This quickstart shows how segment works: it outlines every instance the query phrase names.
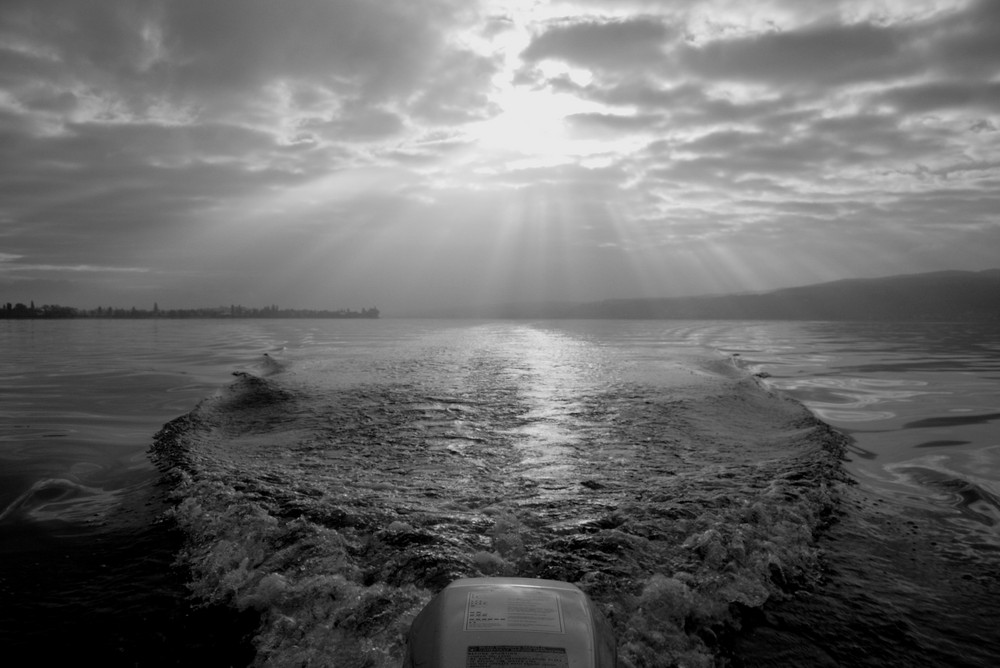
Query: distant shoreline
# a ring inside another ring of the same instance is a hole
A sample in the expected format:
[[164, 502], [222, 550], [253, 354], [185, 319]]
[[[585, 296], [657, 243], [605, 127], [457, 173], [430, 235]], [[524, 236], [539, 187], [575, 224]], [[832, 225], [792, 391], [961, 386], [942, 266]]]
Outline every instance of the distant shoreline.
[[25, 319], [100, 319], [123, 320], [146, 319], [345, 319], [379, 319], [380, 313], [376, 307], [354, 311], [349, 309], [341, 310], [281, 309], [276, 306], [260, 308], [250, 308], [238, 306], [191, 309], [163, 309], [143, 310], [134, 308], [124, 309], [112, 307], [83, 310], [70, 307], [47, 305], [40, 307], [6, 303], [0, 310], [0, 319], [20, 320]]
[[[1000, 322], [1000, 269], [978, 271], [944, 271], [866, 279], [849, 279], [766, 292], [685, 297], [608, 299], [590, 302], [550, 301], [441, 306], [428, 308], [404, 307], [393, 317], [445, 319], [639, 319], [666, 320], [735, 320], [941, 322]], [[0, 319], [48, 319], [71, 318], [136, 319], [160, 318], [181, 319], [199, 318], [222, 319], [375, 319], [380, 317], [379, 309], [345, 310], [282, 309], [277, 306], [250, 308], [237, 305], [190, 309], [160, 309], [155, 303], [152, 310], [99, 307], [87, 310], [51, 305], [35, 308], [35, 304], [0, 304]]]

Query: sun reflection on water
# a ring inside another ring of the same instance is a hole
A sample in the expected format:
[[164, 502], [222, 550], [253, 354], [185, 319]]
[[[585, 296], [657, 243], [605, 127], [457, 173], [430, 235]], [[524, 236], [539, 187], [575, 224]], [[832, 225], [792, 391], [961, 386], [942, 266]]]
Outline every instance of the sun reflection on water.
[[522, 453], [525, 475], [539, 482], [546, 481], [557, 482], [579, 477], [574, 462], [573, 453], [580, 444], [579, 428], [586, 419], [580, 398], [591, 393], [592, 388], [581, 372], [587, 367], [582, 363], [588, 356], [586, 343], [563, 334], [536, 328], [522, 328], [518, 333], [521, 340], [515, 343], [520, 351], [519, 367], [523, 374], [522, 397], [530, 407], [523, 417], [523, 424], [515, 430], [516, 448]]

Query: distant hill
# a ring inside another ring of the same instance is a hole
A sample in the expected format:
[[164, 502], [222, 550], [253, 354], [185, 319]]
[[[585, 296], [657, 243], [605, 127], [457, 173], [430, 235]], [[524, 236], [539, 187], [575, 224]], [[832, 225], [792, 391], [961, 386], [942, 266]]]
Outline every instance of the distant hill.
[[1000, 268], [982, 271], [948, 271], [903, 275], [872, 279], [850, 279], [752, 294], [653, 299], [620, 299], [586, 303], [512, 304], [473, 314], [480, 316], [526, 318], [709, 319], [842, 320], [885, 321], [1000, 321]]

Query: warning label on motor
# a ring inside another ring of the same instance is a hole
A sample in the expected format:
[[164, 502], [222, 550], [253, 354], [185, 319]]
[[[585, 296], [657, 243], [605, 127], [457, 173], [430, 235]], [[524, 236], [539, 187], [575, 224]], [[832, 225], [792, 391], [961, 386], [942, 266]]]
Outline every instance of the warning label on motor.
[[527, 588], [472, 591], [468, 595], [465, 624], [465, 631], [502, 630], [515, 630], [533, 632], [564, 633], [563, 622], [558, 594]]
[[568, 659], [564, 648], [554, 647], [522, 646], [470, 646], [467, 651], [467, 657], [466, 668], [568, 668]]

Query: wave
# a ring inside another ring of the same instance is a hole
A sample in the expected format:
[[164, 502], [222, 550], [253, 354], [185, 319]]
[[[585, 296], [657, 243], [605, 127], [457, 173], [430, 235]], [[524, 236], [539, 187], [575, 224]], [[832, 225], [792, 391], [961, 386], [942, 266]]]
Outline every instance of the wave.
[[494, 575], [547, 578], [575, 583], [593, 599], [616, 631], [621, 666], [725, 664], [729, 640], [749, 612], [815, 584], [822, 577], [817, 538], [837, 514], [841, 490], [847, 479], [841, 464], [848, 440], [793, 401], [766, 389], [754, 377], [717, 362], [673, 368], [670, 382], [653, 383], [645, 376], [573, 388], [532, 378], [486, 353], [474, 355], [444, 383], [397, 372], [377, 382], [344, 384], [333, 369], [311, 374], [275, 366], [267, 377], [242, 373], [230, 387], [167, 425], [157, 434], [151, 455], [172, 488], [172, 517], [188, 537], [180, 559], [190, 568], [193, 593], [202, 600], [260, 614], [256, 665], [399, 666], [410, 622], [435, 593], [456, 578]]

